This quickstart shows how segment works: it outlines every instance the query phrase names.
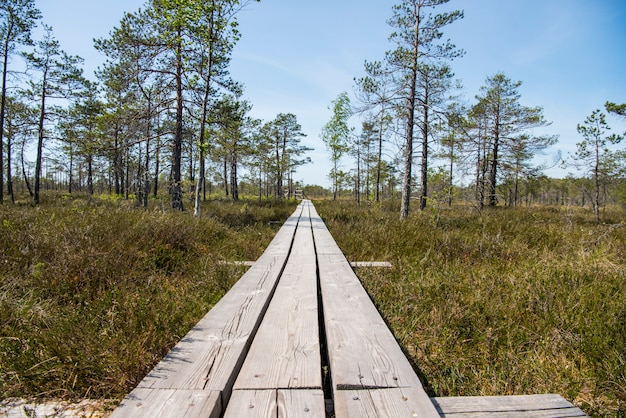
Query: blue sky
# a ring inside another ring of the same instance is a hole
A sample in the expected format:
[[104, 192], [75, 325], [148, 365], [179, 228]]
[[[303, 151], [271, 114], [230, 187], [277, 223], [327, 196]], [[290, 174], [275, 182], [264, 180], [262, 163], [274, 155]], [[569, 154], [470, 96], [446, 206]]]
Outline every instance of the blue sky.
[[[456, 77], [462, 81], [464, 101], [472, 103], [486, 77], [502, 71], [511, 79], [523, 81], [520, 91], [522, 104], [543, 107], [545, 118], [553, 124], [541, 131], [560, 135], [560, 142], [541, 160], [550, 161], [558, 149], [565, 155], [575, 149], [575, 143], [580, 140], [575, 128], [594, 110], [608, 101], [626, 103], [626, 2], [621, 0], [451, 0], [445, 8], [465, 10], [465, 18], [446, 28], [444, 36], [466, 51], [466, 55], [452, 63]], [[385, 51], [392, 48], [387, 39], [392, 30], [387, 24], [394, 1], [374, 0], [318, 0], [314, 2], [297, 0], [263, 0], [247, 7], [238, 17], [242, 38], [234, 50], [231, 72], [233, 78], [245, 85], [244, 97], [253, 104], [252, 115], [269, 121], [279, 113], [295, 113], [307, 137], [304, 143], [316, 149], [310, 155], [314, 163], [299, 170], [295, 178], [310, 184], [328, 184], [329, 158], [319, 137], [322, 127], [330, 117], [329, 103], [342, 91], [353, 92], [354, 77], [362, 76], [363, 61], [382, 59]], [[86, 72], [92, 72], [104, 59], [93, 48], [92, 38], [106, 36], [120, 20], [124, 11], [134, 11], [144, 4], [144, 0], [36, 0], [46, 23], [51, 25], [64, 51], [84, 57]], [[608, 122], [617, 130], [624, 131], [626, 123], [610, 117]], [[554, 168], [548, 174], [563, 177], [567, 172]], [[352, 164], [346, 161], [344, 169]]]

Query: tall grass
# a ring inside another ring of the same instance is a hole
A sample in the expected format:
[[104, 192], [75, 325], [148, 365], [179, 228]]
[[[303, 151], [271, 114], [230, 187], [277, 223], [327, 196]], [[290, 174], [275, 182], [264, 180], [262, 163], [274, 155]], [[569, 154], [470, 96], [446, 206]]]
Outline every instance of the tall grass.
[[572, 209], [550, 208], [501, 209], [479, 212], [461, 208], [416, 213], [402, 223], [396, 209], [376, 206], [357, 208], [348, 203], [315, 202], [318, 210], [342, 249], [350, 260], [385, 260], [393, 262], [393, 269], [362, 268], [357, 273], [403, 347], [425, 377], [431, 394], [441, 396], [558, 393], [577, 404], [590, 415], [607, 416], [624, 415], [626, 408], [626, 225], [622, 211], [606, 215], [612, 224], [596, 224], [592, 214]]
[[202, 218], [196, 219], [189, 213], [164, 213], [161, 209], [145, 211], [128, 206], [122, 201], [65, 197], [49, 199], [39, 207], [0, 205], [0, 399], [11, 397], [64, 398], [92, 398], [120, 397], [127, 393], [174, 344], [209, 310], [243, 273], [242, 269], [219, 262], [225, 260], [254, 260], [261, 254], [279, 227], [269, 221], [281, 223], [294, 209], [294, 204], [218, 203], [207, 204]]

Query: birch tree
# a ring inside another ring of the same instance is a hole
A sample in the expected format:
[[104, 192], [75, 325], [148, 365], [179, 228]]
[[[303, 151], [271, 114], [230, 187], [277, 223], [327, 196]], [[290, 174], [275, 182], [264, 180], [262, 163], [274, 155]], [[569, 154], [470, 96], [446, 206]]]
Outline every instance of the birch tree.
[[332, 109], [333, 113], [330, 121], [325, 124], [322, 129], [321, 137], [331, 155], [332, 168], [329, 176], [333, 183], [333, 200], [336, 200], [338, 187], [339, 173], [339, 165], [342, 157], [349, 149], [349, 142], [350, 129], [348, 125], [348, 120], [351, 115], [351, 108], [349, 96], [346, 92], [342, 92], [336, 99], [332, 101]]

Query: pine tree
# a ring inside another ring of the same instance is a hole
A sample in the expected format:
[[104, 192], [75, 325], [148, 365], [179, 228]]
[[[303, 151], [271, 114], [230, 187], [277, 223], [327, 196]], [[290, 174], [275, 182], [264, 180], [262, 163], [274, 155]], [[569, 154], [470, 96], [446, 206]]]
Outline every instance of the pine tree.
[[75, 56], [70, 56], [60, 49], [59, 42], [52, 36], [52, 28], [44, 25], [44, 38], [36, 43], [36, 48], [34, 52], [25, 55], [30, 65], [40, 73], [40, 79], [36, 81], [31, 81], [27, 94], [34, 100], [38, 101], [38, 123], [37, 127], [38, 137], [35, 166], [35, 174], [33, 196], [34, 203], [38, 205], [40, 198], [40, 187], [44, 142], [47, 137], [47, 128], [49, 119], [53, 116], [49, 110], [51, 99], [69, 99], [79, 94], [82, 90], [85, 83], [82, 74], [82, 70], [78, 65], [82, 63], [82, 58]]
[[[41, 16], [40, 12], [35, 6], [35, 0], [5, 0], [0, 2], [0, 39], [2, 60], [2, 84], [0, 96], [0, 205], [3, 201], [4, 191], [4, 151], [3, 141], [5, 120], [7, 103], [7, 77], [10, 58], [18, 45], [31, 45], [32, 41], [30, 37], [32, 30]], [[8, 157], [7, 180], [10, 184], [10, 166], [11, 162]], [[12, 191], [8, 190], [11, 195]]]
[[593, 111], [591, 115], [587, 117], [582, 124], [578, 124], [577, 129], [578, 133], [583, 137], [583, 141], [577, 143], [577, 150], [571, 157], [580, 167], [588, 169], [591, 173], [594, 185], [594, 192], [592, 201], [594, 213], [598, 222], [600, 219], [599, 214], [601, 179], [606, 178], [605, 173], [605, 168], [612, 159], [612, 153], [608, 145], [619, 143], [623, 138], [621, 135], [612, 134], [607, 136], [606, 133], [610, 128], [606, 121], [606, 115], [598, 109]]
[[[412, 168], [414, 156], [414, 129], [420, 104], [423, 112], [423, 121], [428, 119], [429, 103], [420, 100], [418, 91], [420, 78], [420, 71], [426, 63], [456, 58], [463, 53], [447, 40], [442, 42], [442, 28], [463, 17], [463, 12], [457, 11], [432, 15], [427, 10], [446, 4], [450, 0], [403, 0], [400, 4], [393, 6], [393, 15], [388, 24], [397, 29], [390, 37], [391, 41], [397, 44], [397, 49], [387, 53], [387, 60], [392, 71], [398, 74], [399, 89], [403, 102], [402, 107], [405, 113], [405, 122], [404, 171], [402, 191], [401, 218], [404, 219], [408, 216], [412, 185]], [[428, 131], [422, 128], [422, 134], [427, 134], [422, 139], [423, 143], [428, 144]]]

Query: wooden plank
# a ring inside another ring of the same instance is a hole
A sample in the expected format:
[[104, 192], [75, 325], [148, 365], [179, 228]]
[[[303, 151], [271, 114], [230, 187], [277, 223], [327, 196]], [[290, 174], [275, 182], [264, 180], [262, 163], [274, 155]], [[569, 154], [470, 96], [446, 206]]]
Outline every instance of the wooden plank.
[[220, 261], [220, 264], [237, 266], [248, 267], [252, 267], [256, 262], [257, 261]]
[[234, 390], [225, 412], [224, 418], [260, 418], [275, 417], [277, 414], [277, 407], [276, 403], [277, 399], [275, 390]]
[[307, 212], [306, 206], [295, 235], [292, 251], [274, 295], [235, 383], [234, 389], [315, 388], [321, 388], [321, 362], [319, 341], [316, 262], [312, 232]]
[[326, 229], [314, 228], [316, 246], [323, 240], [326, 254], [318, 254], [318, 259], [326, 332], [333, 383], [335, 387], [344, 388], [382, 387], [381, 388], [421, 386], [419, 380], [384, 321], [378, 312], [345, 258]]
[[371, 388], [422, 387], [419, 380], [391, 332], [347, 263], [334, 261], [332, 256], [319, 256], [319, 264], [326, 334], [333, 385], [337, 388]]
[[[433, 411], [432, 404], [423, 402], [423, 395], [418, 388], [396, 388], [392, 389], [347, 390], [335, 392], [335, 418], [344, 418], [377, 417], [399, 418], [406, 417], [433, 417]], [[436, 413], [435, 417], [440, 417]]]
[[403, 388], [413, 388], [412, 396], [425, 412], [421, 415], [435, 417], [439, 415], [425, 392], [418, 378], [394, 337], [372, 302], [362, 285], [326, 227], [312, 206], [311, 215], [317, 252], [324, 320], [332, 383], [335, 398], [343, 396], [340, 391], [348, 389]]
[[136, 388], [121, 403], [110, 417], [114, 418], [155, 417], [166, 418], [176, 418], [180, 417], [197, 418], [203, 417], [218, 418], [221, 412], [221, 397], [218, 391], [160, 389], [150, 389]]
[[[380, 261], [350, 261], [350, 266], [354, 268], [367, 268], [371, 267], [382, 268], [392, 268], [393, 266], [390, 262]], [[250, 267], [254, 265], [255, 261], [226, 261], [220, 262], [221, 264], [237, 266]]]
[[278, 390], [277, 395], [278, 418], [311, 418], [315, 417], [326, 418], [324, 394], [322, 390]]
[[351, 267], [355, 268], [368, 267], [390, 268], [392, 268], [392, 264], [389, 262], [364, 261], [363, 261], [357, 261], [353, 262], [350, 262]]
[[536, 417], [585, 417], [584, 412], [559, 395], [551, 394], [543, 394], [539, 395], [496, 396], [440, 397], [432, 399], [441, 417], [512, 417], [531, 416]]
[[225, 413], [224, 418], [264, 418], [268, 417], [289, 418], [325, 418], [324, 396], [322, 390], [234, 390], [231, 400]]
[[[228, 400], [234, 381], [275, 288], [286, 261], [303, 207], [301, 204], [279, 231], [261, 257], [242, 277], [233, 287], [163, 359], [155, 367], [138, 385], [138, 389], [214, 390], [222, 393], [224, 403]], [[129, 397], [137, 395], [132, 392]], [[161, 403], [170, 398], [164, 398]]]

